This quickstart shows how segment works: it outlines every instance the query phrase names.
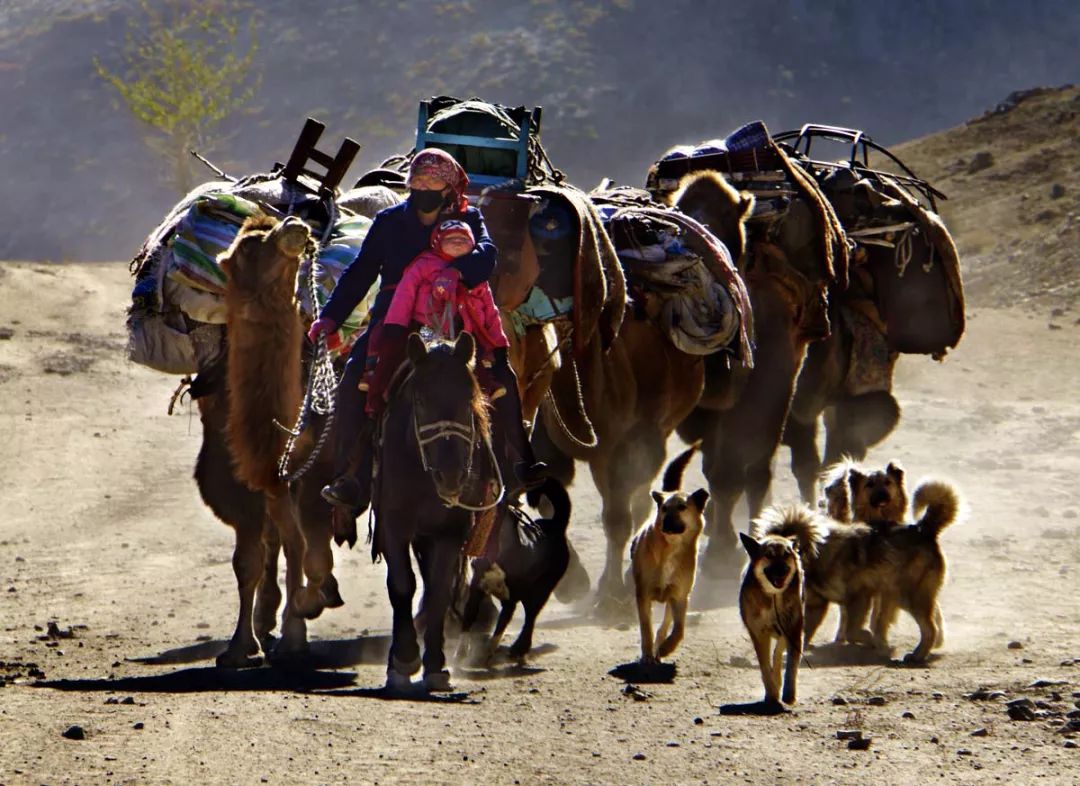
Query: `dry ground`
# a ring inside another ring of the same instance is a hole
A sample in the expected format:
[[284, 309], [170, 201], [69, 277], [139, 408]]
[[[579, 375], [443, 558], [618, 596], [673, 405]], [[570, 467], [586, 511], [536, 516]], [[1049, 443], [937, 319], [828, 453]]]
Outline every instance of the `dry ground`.
[[[346, 606], [312, 624], [317, 672], [217, 672], [212, 659], [232, 629], [235, 610], [230, 531], [201, 506], [190, 474], [200, 438], [197, 416], [164, 414], [175, 380], [124, 361], [123, 311], [130, 283], [124, 265], [0, 264], [0, 547], [0, 686], [0, 773], [0, 784], [387, 783], [1076, 783], [1080, 753], [1062, 729], [1080, 694], [1080, 638], [1075, 587], [1080, 570], [1076, 476], [1080, 470], [1079, 313], [973, 309], [966, 338], [942, 366], [920, 357], [903, 359], [896, 388], [906, 413], [898, 431], [871, 460], [901, 459], [913, 476], [942, 473], [958, 482], [969, 502], [968, 518], [943, 534], [951, 570], [942, 601], [948, 628], [947, 646], [927, 668], [906, 669], [818, 650], [802, 669], [799, 706], [784, 717], [720, 717], [717, 705], [759, 699], [762, 686], [729, 592], [722, 607], [697, 612], [680, 652], [675, 683], [627, 687], [607, 671], [634, 658], [639, 644], [633, 625], [603, 626], [554, 601], [537, 632], [538, 653], [527, 668], [455, 673], [457, 702], [386, 701], [379, 698], [389, 617], [382, 565], [372, 565], [362, 550], [335, 552]], [[571, 531], [595, 579], [602, 557], [596, 493], [580, 482]], [[1005, 702], [1022, 696], [1040, 702], [1036, 721], [1010, 721]], [[873, 738], [869, 751], [848, 750], [836, 731], [854, 728]], [[795, 488], [785, 467], [778, 467], [777, 500], [792, 499]], [[916, 628], [905, 617], [893, 638], [900, 647], [913, 646]], [[83, 727], [83, 741], [61, 736], [72, 724]], [[1004, 693], [980, 700], [966, 697], [981, 688]]]

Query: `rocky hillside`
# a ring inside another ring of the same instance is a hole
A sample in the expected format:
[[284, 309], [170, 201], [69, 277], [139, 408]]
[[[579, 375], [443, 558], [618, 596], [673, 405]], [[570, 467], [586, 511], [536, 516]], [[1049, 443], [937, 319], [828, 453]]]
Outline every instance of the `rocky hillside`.
[[1056, 306], [1066, 306], [1080, 299], [1080, 127], [1080, 87], [1072, 86], [1055, 89], [1035, 89], [1012, 94], [992, 110], [962, 125], [893, 148], [906, 163], [950, 197], [938, 207], [957, 240], [962, 255], [967, 290], [970, 302], [1004, 305], [1034, 298]]
[[[1013, 5], [984, 0], [945, 4], [932, 0], [885, 3], [768, 0], [739, 4], [706, 4], [693, 0], [654, 3], [629, 0], [468, 0], [382, 0], [297, 3], [290, 0], [211, 0], [214, 7], [254, 14], [259, 45], [255, 68], [263, 79], [254, 101], [228, 124], [212, 159], [232, 173], [262, 171], [287, 154], [306, 114], [327, 122], [331, 145], [347, 133], [365, 145], [352, 175], [411, 145], [417, 100], [434, 94], [477, 95], [508, 104], [544, 105], [544, 140], [556, 164], [584, 187], [607, 175], [625, 183], [640, 183], [647, 165], [669, 145], [722, 135], [744, 122], [761, 118], [773, 129], [793, 128], [809, 120], [864, 128], [885, 144], [918, 137], [975, 116], [1013, 90], [1068, 81], [1080, 70], [1074, 32], [1080, 27], [1080, 5], [1073, 0], [1031, 0], [1018, 15]], [[94, 58], [116, 70], [131, 19], [138, 19], [138, 0], [6, 0], [0, 3], [0, 168], [1, 172], [0, 259], [114, 259], [128, 257], [177, 197], [164, 176], [167, 170], [142, 142], [144, 133], [92, 68]]]

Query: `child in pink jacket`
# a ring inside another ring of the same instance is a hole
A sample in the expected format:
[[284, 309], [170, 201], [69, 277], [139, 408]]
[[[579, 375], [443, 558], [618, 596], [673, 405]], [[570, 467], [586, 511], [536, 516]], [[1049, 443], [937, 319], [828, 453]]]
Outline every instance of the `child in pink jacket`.
[[516, 376], [509, 364], [507, 354], [509, 345], [491, 289], [486, 281], [469, 290], [461, 281], [459, 271], [448, 263], [470, 252], [476, 243], [469, 225], [460, 220], [448, 220], [438, 224], [432, 234], [432, 248], [418, 255], [403, 273], [378, 334], [372, 337], [373, 355], [378, 358], [368, 386], [367, 405], [370, 414], [378, 415], [384, 407], [392, 378], [405, 357], [407, 338], [414, 324], [424, 325], [447, 337], [453, 332], [467, 331], [475, 337], [477, 348], [477, 374], [492, 403], [496, 434], [503, 434], [495, 448], [509, 489], [534, 483], [544, 471], [544, 465], [536, 463], [523, 422]]

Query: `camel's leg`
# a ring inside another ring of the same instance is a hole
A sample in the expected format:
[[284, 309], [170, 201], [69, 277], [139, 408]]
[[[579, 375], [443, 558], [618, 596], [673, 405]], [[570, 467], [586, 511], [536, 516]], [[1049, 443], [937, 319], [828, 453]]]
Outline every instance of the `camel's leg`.
[[304, 539], [303, 569], [306, 583], [299, 591], [295, 604], [296, 613], [308, 619], [317, 618], [326, 607], [338, 607], [343, 605], [333, 573], [333, 557], [330, 545], [332, 538], [332, 512], [329, 505], [321, 496], [319, 483], [301, 480], [294, 488], [296, 513]]
[[789, 413], [784, 429], [783, 441], [791, 450], [791, 470], [797, 481], [801, 496], [804, 502], [813, 505], [817, 498], [817, 482], [821, 469], [821, 458], [817, 446], [818, 422], [816, 418], [808, 423], [797, 420]]
[[287, 658], [306, 653], [308, 648], [306, 623], [302, 615], [297, 613], [295, 606], [297, 596], [303, 585], [302, 565], [305, 546], [303, 536], [295, 519], [288, 495], [283, 489], [280, 493], [265, 493], [267, 512], [276, 526], [285, 555], [286, 571], [285, 606], [282, 619], [282, 636], [273, 653], [275, 658]]
[[269, 651], [269, 646], [273, 640], [271, 632], [276, 625], [276, 613], [283, 597], [278, 582], [278, 560], [281, 550], [281, 541], [275, 525], [268, 517], [264, 519], [262, 530], [262, 542], [264, 549], [264, 560], [263, 571], [255, 601], [254, 622], [255, 634], [265, 651]]
[[770, 458], [757, 462], [748, 468], [746, 486], [747, 506], [751, 520], [757, 517], [761, 512], [767, 500], [773, 475]]
[[709, 538], [702, 560], [702, 567], [710, 578], [728, 578], [737, 575], [742, 563], [742, 554], [739, 548], [734, 523], [734, 508], [744, 489], [746, 478], [744, 466], [736, 451], [730, 449], [722, 435], [714, 431], [707, 439], [703, 457], [703, 470], [709, 484], [710, 500], [706, 512], [706, 532]]
[[264, 546], [262, 541], [261, 520], [243, 520], [234, 525], [236, 538], [232, 563], [237, 582], [240, 603], [237, 625], [227, 649], [216, 658], [217, 666], [227, 668], [239, 668], [261, 665], [260, 646], [253, 629], [253, 614], [256, 589], [263, 575]]
[[387, 687], [394, 688], [408, 687], [411, 677], [420, 669], [419, 647], [412, 612], [413, 597], [416, 589], [416, 581], [411, 562], [408, 542], [391, 536], [387, 537], [384, 552], [387, 569], [387, 588], [393, 612], [392, 642], [388, 656]]
[[440, 538], [429, 543], [424, 578], [424, 606], [427, 616], [424, 638], [423, 666], [425, 687], [430, 690], [448, 690], [450, 686], [450, 674], [446, 667], [444, 632], [446, 612], [450, 602], [454, 577], [458, 569], [458, 555], [461, 549], [461, 543], [452, 538]]

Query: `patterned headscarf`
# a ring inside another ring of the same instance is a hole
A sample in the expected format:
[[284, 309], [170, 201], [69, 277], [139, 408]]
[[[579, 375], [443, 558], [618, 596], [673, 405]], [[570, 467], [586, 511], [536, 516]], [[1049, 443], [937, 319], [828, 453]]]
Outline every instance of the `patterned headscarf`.
[[414, 156], [411, 162], [407, 182], [411, 183], [414, 177], [422, 175], [432, 176], [444, 181], [450, 186], [453, 197], [451, 207], [454, 212], [464, 212], [468, 205], [468, 201], [465, 195], [469, 182], [467, 174], [458, 162], [446, 151], [436, 148], [425, 148]]

